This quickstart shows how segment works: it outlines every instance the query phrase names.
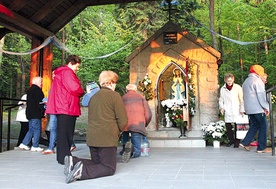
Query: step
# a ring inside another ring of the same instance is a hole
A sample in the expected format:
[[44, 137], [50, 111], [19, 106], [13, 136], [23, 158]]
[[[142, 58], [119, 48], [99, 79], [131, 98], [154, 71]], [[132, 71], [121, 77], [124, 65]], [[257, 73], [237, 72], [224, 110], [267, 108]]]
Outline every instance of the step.
[[206, 142], [204, 139], [195, 137], [181, 138], [173, 138], [155, 137], [153, 138], [149, 137], [148, 139], [150, 143], [151, 147], [164, 148], [168, 147], [169, 148], [202, 148], [206, 147]]

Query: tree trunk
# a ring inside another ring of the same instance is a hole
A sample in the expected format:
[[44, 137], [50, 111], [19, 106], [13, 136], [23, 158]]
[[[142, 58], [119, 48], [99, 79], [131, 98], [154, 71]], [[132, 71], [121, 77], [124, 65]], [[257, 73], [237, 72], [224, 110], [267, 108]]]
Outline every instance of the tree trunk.
[[[242, 74], [243, 72], [243, 55], [241, 51], [241, 49], [239, 46], [239, 62], [241, 70]], [[238, 40], [240, 40], [240, 25], [238, 24], [237, 26]], [[240, 76], [242, 76], [241, 80], [244, 81], [243, 74]]]
[[21, 73], [17, 73], [16, 82], [16, 98], [19, 98], [17, 99], [22, 98], [20, 97], [24, 94], [20, 93], [23, 91], [21, 91], [21, 87], [23, 84], [21, 80], [22, 75], [22, 71], [21, 69], [22, 65], [22, 62], [20, 61], [18, 61], [18, 65], [19, 69], [17, 70], [21, 70], [21, 71]]
[[[210, 25], [210, 29], [213, 31], [215, 31], [214, 22], [214, 0], [210, 0], [209, 11]], [[214, 48], [214, 49], [218, 50], [218, 46], [216, 38], [216, 34], [212, 33], [211, 32], [212, 41], [212, 45]]]

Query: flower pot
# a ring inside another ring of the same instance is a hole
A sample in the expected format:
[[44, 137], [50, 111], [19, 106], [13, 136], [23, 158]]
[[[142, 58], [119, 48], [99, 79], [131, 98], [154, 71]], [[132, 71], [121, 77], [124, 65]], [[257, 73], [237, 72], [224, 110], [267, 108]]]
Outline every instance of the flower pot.
[[186, 126], [182, 124], [183, 125], [180, 125], [178, 126], [180, 130], [181, 135], [177, 138], [187, 138], [186, 133], [185, 135], [186, 127]]
[[214, 140], [213, 143], [213, 147], [216, 148], [220, 148], [220, 142], [216, 140]]

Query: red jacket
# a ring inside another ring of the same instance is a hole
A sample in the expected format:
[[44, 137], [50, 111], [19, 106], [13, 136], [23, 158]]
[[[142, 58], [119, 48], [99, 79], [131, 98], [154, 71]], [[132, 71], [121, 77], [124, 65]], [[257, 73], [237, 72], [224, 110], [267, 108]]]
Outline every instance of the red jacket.
[[71, 69], [66, 65], [58, 68], [54, 71], [54, 75], [55, 75], [49, 94], [47, 103], [46, 112], [48, 114], [64, 114], [72, 116], [78, 116], [81, 114], [80, 107], [80, 97], [82, 97], [85, 91], [81, 88], [81, 84], [79, 80], [73, 70]]

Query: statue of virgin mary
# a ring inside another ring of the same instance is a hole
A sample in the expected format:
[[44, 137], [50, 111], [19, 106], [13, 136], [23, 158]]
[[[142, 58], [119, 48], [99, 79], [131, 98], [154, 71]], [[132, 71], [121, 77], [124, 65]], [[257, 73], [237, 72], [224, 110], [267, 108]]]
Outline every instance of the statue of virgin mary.
[[174, 75], [171, 87], [171, 99], [178, 100], [184, 100], [185, 98], [185, 84], [183, 79], [181, 70], [177, 68], [176, 67], [173, 71], [173, 75]]

